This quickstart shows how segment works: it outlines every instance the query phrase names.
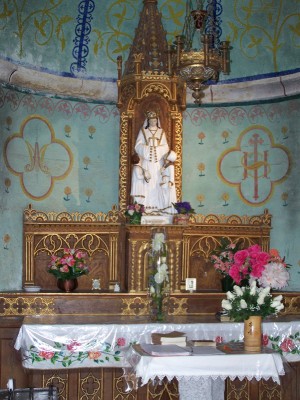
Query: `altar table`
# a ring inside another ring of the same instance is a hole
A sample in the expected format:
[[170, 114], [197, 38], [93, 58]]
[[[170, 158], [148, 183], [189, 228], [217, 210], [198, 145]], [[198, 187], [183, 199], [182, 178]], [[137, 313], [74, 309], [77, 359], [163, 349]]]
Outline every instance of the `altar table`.
[[[175, 317], [166, 323], [151, 323], [146, 318], [125, 316], [113, 317], [102, 316], [92, 317], [86, 316], [82, 317], [76, 315], [72, 316], [47, 316], [25, 317], [15, 343], [15, 349], [22, 351], [22, 365], [28, 369], [37, 369], [41, 370], [52, 369], [87, 368], [100, 367], [114, 367], [119, 368], [128, 367], [127, 352], [134, 343], [151, 343], [151, 333], [156, 332], [162, 332], [178, 331], [186, 333], [188, 340], [214, 340], [218, 343], [243, 340], [243, 323], [219, 322], [213, 317]], [[265, 345], [273, 349], [290, 361], [300, 361], [300, 321], [286, 318], [283, 320], [277, 319], [263, 323], [263, 341]]]
[[273, 352], [264, 352], [252, 354], [243, 354], [243, 350], [238, 354], [227, 354], [216, 348], [195, 347], [192, 355], [186, 356], [169, 356], [157, 357], [144, 354], [142, 350], [134, 347], [130, 352], [128, 358], [132, 369], [127, 369], [129, 376], [135, 375], [140, 381], [142, 386], [150, 381], [161, 381], [165, 378], [169, 381], [176, 378], [178, 382], [180, 400], [189, 400], [195, 398], [198, 400], [223, 400], [225, 388], [224, 382], [228, 377], [232, 380], [238, 378], [241, 380], [246, 378], [250, 380], [272, 379], [276, 383], [280, 384], [280, 375], [284, 375], [284, 367], [282, 358], [280, 354]]

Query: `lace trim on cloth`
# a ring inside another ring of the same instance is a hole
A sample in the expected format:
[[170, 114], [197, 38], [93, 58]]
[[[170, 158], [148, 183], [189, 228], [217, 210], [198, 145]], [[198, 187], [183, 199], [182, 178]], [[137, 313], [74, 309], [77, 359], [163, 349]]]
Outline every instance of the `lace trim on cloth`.
[[[211, 380], [216, 381], [220, 378], [223, 382], [228, 378], [233, 381], [238, 378], [241, 382], [244, 379], [250, 380], [255, 379], [258, 381], [263, 379], [264, 380], [272, 379], [275, 383], [280, 384], [280, 378], [274, 376], [265, 374], [261, 376], [251, 375], [235, 375], [213, 376], [188, 376], [166, 375], [160, 375], [151, 378], [151, 382], [158, 382], [162, 383], [163, 379], [166, 378], [169, 382], [176, 378], [178, 382], [191, 382], [195, 383], [204, 380], [204, 381]], [[278, 372], [279, 375], [284, 375], [285, 373], [283, 369], [282, 371]]]

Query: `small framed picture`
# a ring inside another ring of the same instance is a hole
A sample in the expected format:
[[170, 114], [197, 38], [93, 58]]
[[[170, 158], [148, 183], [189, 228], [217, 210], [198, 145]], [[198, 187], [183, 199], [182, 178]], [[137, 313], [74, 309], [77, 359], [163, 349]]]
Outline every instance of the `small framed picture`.
[[196, 278], [186, 278], [186, 290], [188, 291], [192, 291], [196, 290]]

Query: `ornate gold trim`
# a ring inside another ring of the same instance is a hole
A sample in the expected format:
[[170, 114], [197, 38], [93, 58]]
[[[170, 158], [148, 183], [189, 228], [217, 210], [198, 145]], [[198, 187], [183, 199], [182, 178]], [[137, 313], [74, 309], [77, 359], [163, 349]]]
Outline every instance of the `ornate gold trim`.
[[89, 212], [82, 213], [76, 212], [71, 213], [67, 212], [48, 212], [38, 211], [33, 208], [31, 204], [29, 204], [27, 209], [24, 210], [24, 222], [28, 223], [33, 222], [39, 223], [46, 222], [68, 223], [77, 222], [87, 223], [100, 222], [109, 222], [114, 223], [119, 222], [121, 216], [119, 211], [117, 205], [113, 205], [111, 210], [106, 213], [102, 212], [95, 213]]
[[0, 297], [0, 316], [14, 316], [37, 315], [51, 315], [55, 314], [55, 302], [51, 299], [47, 299], [40, 297], [35, 297], [31, 298], [27, 297], [21, 297], [17, 296], [12, 298], [4, 297]]
[[148, 315], [148, 309], [149, 301], [147, 297], [136, 297], [132, 298], [128, 298], [130, 299], [123, 298], [122, 301], [123, 305], [122, 310], [122, 315], [133, 316], [137, 316], [137, 315], [141, 316]]

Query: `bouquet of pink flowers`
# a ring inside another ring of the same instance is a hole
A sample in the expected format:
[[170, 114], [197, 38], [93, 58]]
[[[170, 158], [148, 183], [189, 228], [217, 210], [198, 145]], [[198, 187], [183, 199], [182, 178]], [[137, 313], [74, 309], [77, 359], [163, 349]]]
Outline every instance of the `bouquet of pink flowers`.
[[125, 216], [128, 217], [129, 217], [130, 223], [135, 224], [139, 224], [142, 216], [145, 211], [144, 205], [136, 202], [133, 204], [129, 204], [125, 212]]
[[87, 264], [87, 253], [80, 250], [65, 248], [62, 255], [58, 256], [53, 254], [51, 257], [51, 261], [48, 267], [48, 272], [52, 274], [59, 279], [66, 280], [74, 279], [78, 277], [89, 273], [89, 268]]
[[221, 250], [218, 255], [214, 254], [211, 258], [215, 268], [219, 272], [223, 275], [229, 275], [237, 285], [241, 285], [242, 281], [249, 280], [251, 284], [255, 279], [261, 287], [270, 287], [274, 289], [281, 289], [286, 286], [287, 286], [289, 278], [288, 266], [280, 256], [279, 252], [275, 249], [272, 249], [268, 252], [262, 251], [260, 246], [256, 244], [244, 249], [239, 250], [237, 246], [223, 238], [222, 242], [224, 246]]
[[215, 269], [224, 276], [229, 275], [229, 272], [232, 265], [234, 261], [234, 254], [239, 250], [239, 246], [226, 238], [221, 238], [221, 245], [219, 249], [211, 256], [211, 261], [213, 262], [214, 266]]

